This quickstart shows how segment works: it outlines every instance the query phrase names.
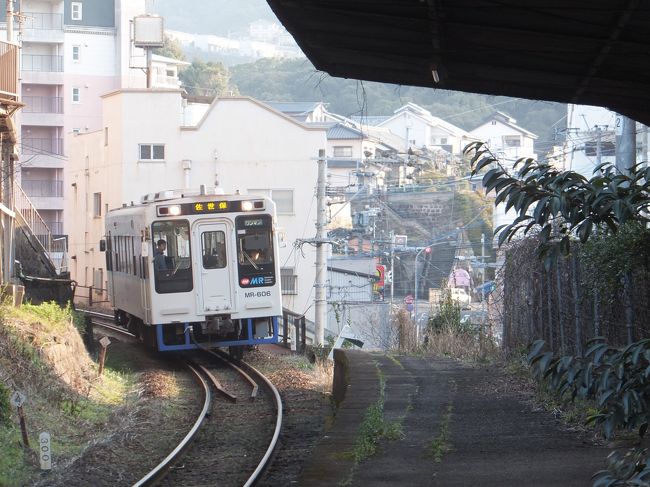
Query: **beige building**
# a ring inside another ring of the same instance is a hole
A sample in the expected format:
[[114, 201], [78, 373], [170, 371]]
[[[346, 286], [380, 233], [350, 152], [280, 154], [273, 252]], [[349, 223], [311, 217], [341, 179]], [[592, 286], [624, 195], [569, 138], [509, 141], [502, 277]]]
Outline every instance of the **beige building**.
[[179, 90], [132, 90], [116, 91], [103, 96], [102, 130], [76, 136], [70, 143], [70, 157], [65, 176], [65, 185], [70, 191], [66, 203], [66, 232], [69, 236], [70, 269], [73, 278], [82, 286], [106, 289], [104, 255], [98, 251], [98, 243], [104, 234], [104, 217], [108, 209], [139, 202], [142, 195], [168, 189], [197, 188], [201, 185], [214, 186], [216, 182], [227, 193], [268, 195], [276, 202], [281, 233], [280, 255], [283, 286], [283, 303], [286, 308], [313, 319], [313, 286], [315, 278], [315, 252], [309, 244], [298, 250], [293, 246], [298, 239], [313, 237], [315, 232], [315, 193], [318, 150], [326, 147], [326, 129], [301, 123], [254, 99], [243, 97], [218, 98], [210, 105], [196, 105], [183, 99]]

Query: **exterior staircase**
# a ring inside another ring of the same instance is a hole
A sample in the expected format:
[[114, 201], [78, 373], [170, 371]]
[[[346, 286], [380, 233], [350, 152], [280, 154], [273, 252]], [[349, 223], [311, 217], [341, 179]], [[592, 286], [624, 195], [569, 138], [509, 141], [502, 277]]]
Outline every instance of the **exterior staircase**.
[[65, 237], [55, 238], [51, 231], [34, 206], [29, 198], [18, 183], [14, 183], [15, 195], [14, 207], [16, 215], [16, 231], [22, 231], [35, 249], [39, 253], [45, 258], [45, 266], [49, 268], [48, 277], [55, 277], [67, 273], [67, 242]]

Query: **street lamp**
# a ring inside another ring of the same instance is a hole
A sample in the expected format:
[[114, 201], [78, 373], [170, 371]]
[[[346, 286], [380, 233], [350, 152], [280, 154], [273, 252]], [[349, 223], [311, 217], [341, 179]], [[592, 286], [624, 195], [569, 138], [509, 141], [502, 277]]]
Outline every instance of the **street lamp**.
[[416, 329], [416, 343], [419, 343], [419, 327], [417, 310], [418, 306], [418, 264], [418, 258], [422, 252], [425, 252], [427, 255], [431, 253], [432, 249], [430, 245], [422, 249], [416, 253], [414, 265], [415, 282], [414, 303], [414, 318]]

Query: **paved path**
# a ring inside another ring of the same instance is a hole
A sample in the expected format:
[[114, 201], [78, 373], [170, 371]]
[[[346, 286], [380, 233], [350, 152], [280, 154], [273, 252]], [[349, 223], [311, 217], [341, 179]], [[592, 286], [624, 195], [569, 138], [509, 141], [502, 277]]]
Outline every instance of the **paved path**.
[[[473, 368], [448, 360], [401, 357], [393, 359], [380, 355], [346, 351], [343, 360], [345, 372], [336, 372], [342, 377], [347, 376], [347, 388], [333, 424], [306, 465], [299, 485], [312, 486], [482, 486], [490, 487], [517, 486], [591, 486], [591, 474], [603, 467], [609, 449], [597, 446], [564, 427], [547, 412], [536, 410], [511, 388], [505, 387], [503, 376], [497, 369]], [[366, 460], [355, 468], [349, 454], [354, 446], [359, 425], [368, 406], [379, 399], [379, 370], [385, 381], [384, 421], [402, 420], [404, 436], [402, 440], [381, 442], [381, 454]]]

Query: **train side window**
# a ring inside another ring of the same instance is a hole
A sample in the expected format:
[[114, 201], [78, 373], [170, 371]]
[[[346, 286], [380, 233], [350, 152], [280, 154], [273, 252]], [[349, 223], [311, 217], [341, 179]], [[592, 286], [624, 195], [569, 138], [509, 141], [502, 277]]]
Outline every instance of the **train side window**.
[[226, 267], [226, 254], [225, 233], [222, 231], [209, 231], [201, 233], [201, 246], [203, 267], [206, 269], [218, 269]]
[[[155, 288], [157, 293], [170, 293], [187, 292], [193, 289], [192, 271], [191, 264], [189, 222], [184, 220], [153, 221], [152, 228], [152, 238]], [[158, 247], [159, 241], [163, 241], [166, 245]], [[155, 258], [159, 252], [163, 252], [159, 259]], [[160, 265], [155, 265], [156, 260], [160, 261]]]

